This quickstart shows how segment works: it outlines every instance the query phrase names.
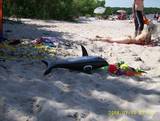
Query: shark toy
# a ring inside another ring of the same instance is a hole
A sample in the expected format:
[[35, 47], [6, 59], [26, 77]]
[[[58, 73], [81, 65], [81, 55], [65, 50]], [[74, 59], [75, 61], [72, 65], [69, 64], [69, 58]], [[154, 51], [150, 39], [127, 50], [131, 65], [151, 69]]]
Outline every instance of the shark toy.
[[82, 51], [82, 57], [73, 58], [69, 58], [64, 60], [58, 61], [54, 63], [48, 62], [50, 61], [42, 60], [42, 61], [46, 66], [47, 64], [47, 68], [45, 72], [44, 71], [44, 75], [46, 75], [50, 73], [53, 68], [64, 68], [72, 70], [75, 70], [83, 72], [90, 74], [92, 71], [93, 70], [106, 66], [108, 66], [109, 65], [107, 61], [104, 59], [98, 56], [88, 56], [88, 54], [84, 46], [81, 45]]

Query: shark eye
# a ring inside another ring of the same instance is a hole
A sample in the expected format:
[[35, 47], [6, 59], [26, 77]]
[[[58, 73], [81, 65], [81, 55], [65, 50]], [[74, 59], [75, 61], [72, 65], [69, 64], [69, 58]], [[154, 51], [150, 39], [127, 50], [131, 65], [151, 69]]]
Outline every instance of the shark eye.
[[92, 66], [91, 65], [87, 65], [83, 67], [84, 72], [85, 71], [89, 71], [92, 70]]

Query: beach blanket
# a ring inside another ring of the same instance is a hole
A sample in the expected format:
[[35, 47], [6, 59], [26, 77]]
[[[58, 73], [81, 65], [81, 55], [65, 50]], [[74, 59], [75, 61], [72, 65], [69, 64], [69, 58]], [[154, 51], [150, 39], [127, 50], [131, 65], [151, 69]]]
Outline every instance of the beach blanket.
[[55, 56], [56, 50], [56, 48], [49, 48], [46, 46], [41, 44], [35, 45], [34, 45], [30, 43], [23, 43], [23, 42], [17, 45], [10, 45], [10, 44], [6, 42], [6, 43], [1, 44], [0, 49], [0, 58], [3, 59], [11, 60], [22, 59], [44, 59], [49, 57], [50, 55], [50, 57]]

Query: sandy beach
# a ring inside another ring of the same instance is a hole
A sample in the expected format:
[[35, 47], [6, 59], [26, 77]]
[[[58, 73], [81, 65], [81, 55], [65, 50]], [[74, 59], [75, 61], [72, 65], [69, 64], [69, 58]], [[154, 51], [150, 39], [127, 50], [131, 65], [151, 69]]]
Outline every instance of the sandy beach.
[[[129, 65], [136, 68], [143, 68], [147, 73], [137, 77], [117, 76], [111, 75], [104, 71], [97, 71], [91, 74], [63, 69], [58, 68], [53, 70], [49, 75], [43, 76], [46, 66], [39, 60], [29, 59], [27, 60], [19, 59], [0, 61], [0, 121], [159, 121], [160, 119], [160, 46], [145, 46], [130, 44], [130, 45], [111, 43], [96, 41], [91, 41], [98, 35], [104, 37], [113, 37], [117, 38], [132, 35], [134, 34], [134, 24], [127, 20], [121, 21], [97, 20], [93, 18], [88, 19], [84, 19], [76, 23], [63, 21], [45, 20], [21, 19], [21, 23], [11, 22], [4, 22], [4, 34], [7, 39], [18, 39], [29, 42], [39, 37], [45, 36], [56, 37], [60, 42], [54, 56], [50, 56], [51, 59], [56, 59], [81, 56], [82, 54], [80, 45], [84, 45], [90, 55], [96, 55], [104, 58], [111, 64], [115, 63], [121, 60], [125, 61]], [[160, 23], [156, 23], [158, 27], [157, 33], [154, 38], [160, 35]]]

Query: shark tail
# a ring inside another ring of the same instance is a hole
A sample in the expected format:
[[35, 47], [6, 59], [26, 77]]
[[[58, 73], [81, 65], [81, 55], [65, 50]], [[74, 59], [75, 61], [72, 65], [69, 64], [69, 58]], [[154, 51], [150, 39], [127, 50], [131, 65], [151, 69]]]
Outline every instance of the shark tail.
[[48, 75], [55, 66], [55, 63], [54, 65], [50, 65], [52, 64], [48, 61], [44, 60], [41, 61], [47, 66], [47, 68], [43, 75]]
[[47, 75], [51, 72], [52, 68], [48, 68], [44, 73], [44, 75]]

